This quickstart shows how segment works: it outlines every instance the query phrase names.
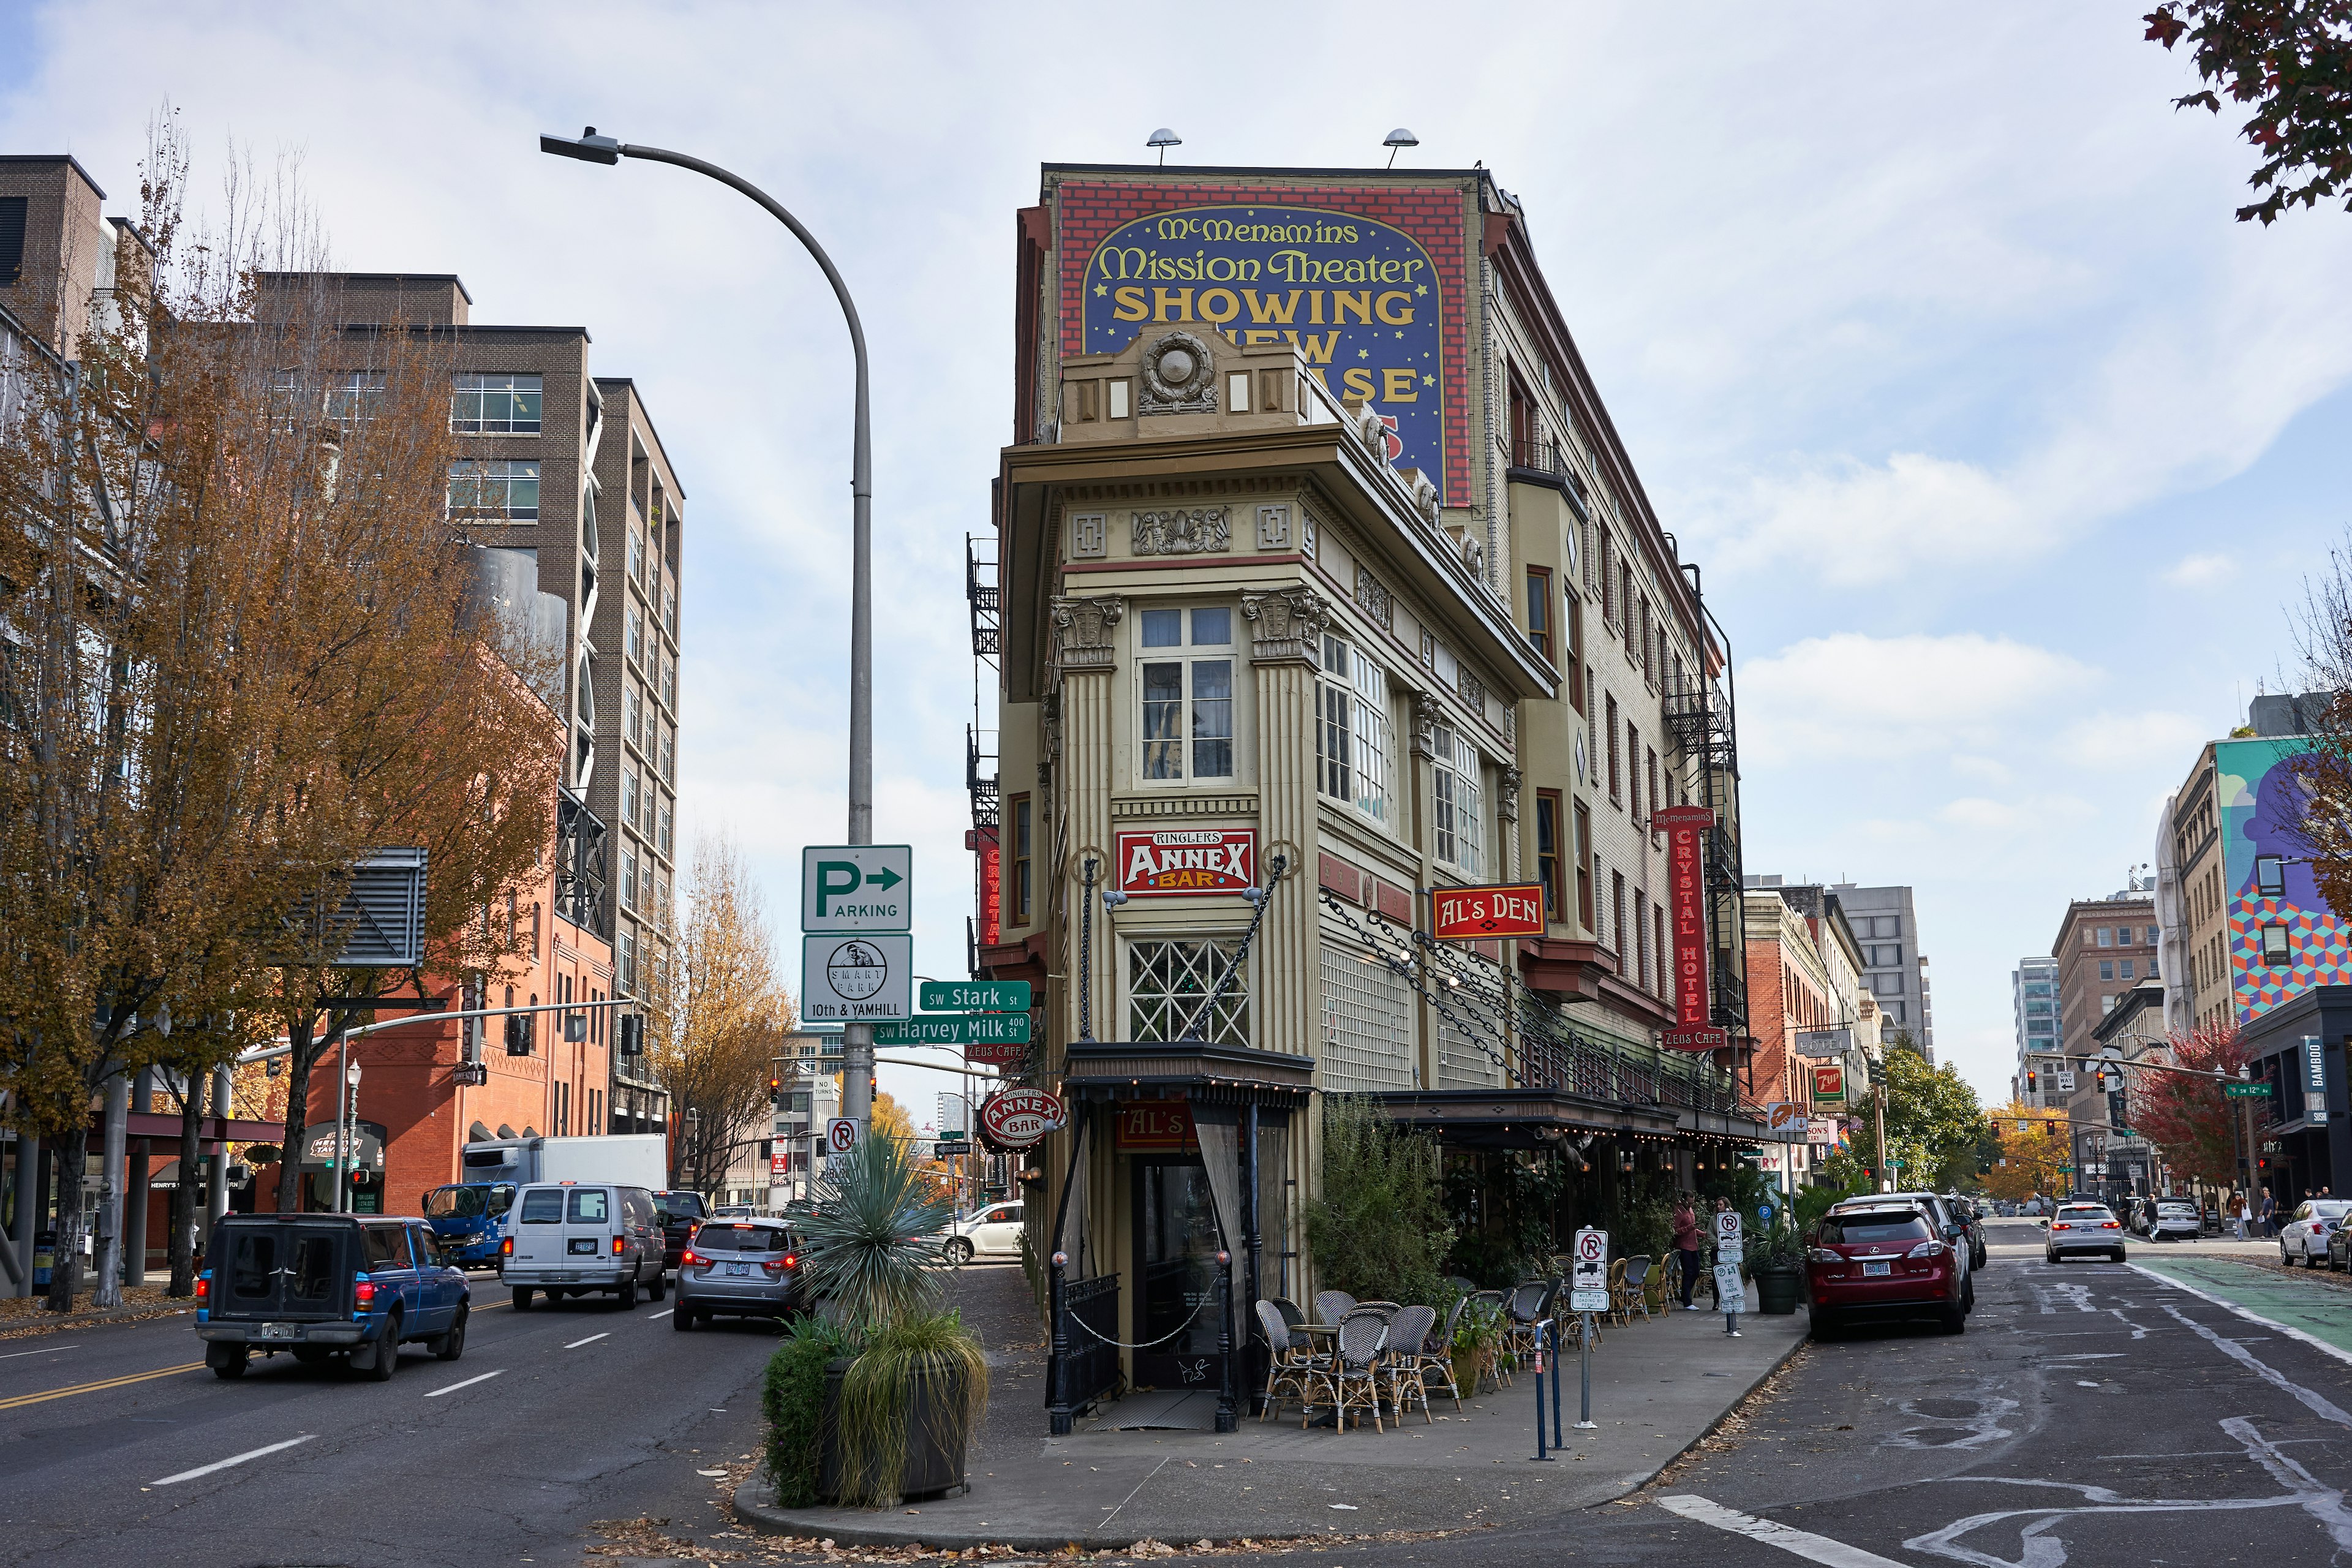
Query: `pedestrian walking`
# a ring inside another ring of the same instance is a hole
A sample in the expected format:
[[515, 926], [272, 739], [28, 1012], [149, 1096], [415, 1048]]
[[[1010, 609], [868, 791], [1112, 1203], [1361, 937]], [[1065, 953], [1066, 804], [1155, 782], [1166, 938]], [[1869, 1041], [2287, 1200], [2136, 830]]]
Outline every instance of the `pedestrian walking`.
[[1687, 1310], [1700, 1310], [1692, 1298], [1698, 1278], [1700, 1253], [1699, 1229], [1690, 1195], [1685, 1193], [1677, 1194], [1671, 1222], [1673, 1245], [1677, 1254], [1681, 1275], [1680, 1298], [1682, 1307]]
[[2248, 1205], [2243, 1193], [2232, 1193], [2230, 1210], [2232, 1219], [2236, 1239], [2242, 1241], [2248, 1239], [2247, 1231]]
[[1736, 1217], [1727, 1240], [1720, 1216], [1732, 1213], [1729, 1199], [1718, 1196], [1715, 1205], [1717, 1230], [1717, 1258], [1715, 1280], [1726, 1323], [1726, 1332], [1728, 1337], [1743, 1337], [1738, 1327], [1738, 1317], [1745, 1300], [1745, 1289], [1740, 1277], [1743, 1250], [1737, 1227]]
[[2270, 1190], [2266, 1188], [2263, 1192], [2260, 1209], [2260, 1235], [2267, 1238], [2275, 1236], [2275, 1199]]

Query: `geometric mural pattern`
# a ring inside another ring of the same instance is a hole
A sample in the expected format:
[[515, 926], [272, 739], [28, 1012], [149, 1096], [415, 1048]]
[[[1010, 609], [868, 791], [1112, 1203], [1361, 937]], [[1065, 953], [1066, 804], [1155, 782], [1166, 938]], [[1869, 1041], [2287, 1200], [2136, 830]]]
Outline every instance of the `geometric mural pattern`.
[[[2277, 898], [2253, 897], [2242, 893], [2231, 901], [2227, 919], [2231, 964], [2234, 973], [2238, 1018], [2241, 1025], [2315, 985], [2352, 983], [2352, 934], [2329, 910], [2302, 909]], [[2284, 965], [2264, 965], [2262, 955], [2262, 927], [2283, 923], [2287, 929], [2290, 962]]]

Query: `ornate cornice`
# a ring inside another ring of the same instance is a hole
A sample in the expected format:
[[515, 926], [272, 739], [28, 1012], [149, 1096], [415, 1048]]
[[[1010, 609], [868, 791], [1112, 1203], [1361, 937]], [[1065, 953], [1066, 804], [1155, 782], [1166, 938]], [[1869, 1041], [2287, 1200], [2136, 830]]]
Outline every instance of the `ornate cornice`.
[[1243, 615], [1253, 626], [1253, 659], [1259, 664], [1289, 661], [1317, 665], [1319, 661], [1321, 636], [1331, 621], [1332, 606], [1329, 601], [1307, 587], [1293, 587], [1260, 593], [1244, 592], [1242, 596]]

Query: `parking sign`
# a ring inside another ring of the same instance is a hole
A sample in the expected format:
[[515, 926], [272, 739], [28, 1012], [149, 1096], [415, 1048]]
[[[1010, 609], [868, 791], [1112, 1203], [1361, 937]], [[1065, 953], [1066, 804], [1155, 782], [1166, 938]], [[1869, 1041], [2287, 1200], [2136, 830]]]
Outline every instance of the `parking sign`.
[[828, 1121], [826, 1135], [827, 1147], [833, 1153], [846, 1153], [854, 1148], [856, 1141], [857, 1130], [856, 1121], [844, 1118], [837, 1118]]
[[1570, 1310], [1578, 1313], [1606, 1313], [1610, 1309], [1607, 1272], [1608, 1234], [1604, 1231], [1583, 1227], [1575, 1234], [1572, 1249]]

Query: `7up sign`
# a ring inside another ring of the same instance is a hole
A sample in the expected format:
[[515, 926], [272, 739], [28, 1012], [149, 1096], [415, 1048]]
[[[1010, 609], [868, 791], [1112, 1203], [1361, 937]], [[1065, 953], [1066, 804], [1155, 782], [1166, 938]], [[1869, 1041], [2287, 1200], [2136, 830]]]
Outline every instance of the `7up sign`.
[[906, 932], [911, 929], [910, 846], [814, 846], [804, 849], [801, 930], [813, 933]]

